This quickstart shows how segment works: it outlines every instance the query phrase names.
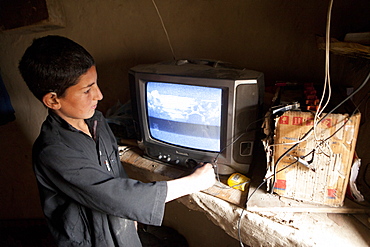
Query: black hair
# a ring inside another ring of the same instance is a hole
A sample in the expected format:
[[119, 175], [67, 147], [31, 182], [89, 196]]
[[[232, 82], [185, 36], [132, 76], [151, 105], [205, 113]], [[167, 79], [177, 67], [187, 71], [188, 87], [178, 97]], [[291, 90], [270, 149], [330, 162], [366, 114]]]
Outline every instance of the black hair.
[[50, 92], [55, 92], [61, 98], [64, 94], [66, 89], [78, 83], [79, 77], [87, 72], [95, 63], [95, 62], [91, 54], [80, 45], [68, 38], [54, 35], [50, 35], [41, 38], [35, 39], [31, 45], [26, 50], [20, 62], [18, 67], [22, 76], [30, 90], [35, 96], [38, 99], [42, 102], [43, 96]]

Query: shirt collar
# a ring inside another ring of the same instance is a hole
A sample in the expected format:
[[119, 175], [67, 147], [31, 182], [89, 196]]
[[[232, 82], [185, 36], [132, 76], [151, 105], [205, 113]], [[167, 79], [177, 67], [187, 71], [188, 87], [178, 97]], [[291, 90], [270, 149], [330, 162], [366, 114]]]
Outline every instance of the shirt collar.
[[[57, 122], [63, 127], [72, 131], [79, 131], [58, 115], [53, 111], [49, 109], [48, 113], [50, 117], [54, 119]], [[98, 120], [97, 116], [96, 115], [96, 111], [93, 116], [90, 118], [85, 120], [85, 121], [88, 125], [90, 129], [94, 128], [94, 124], [96, 129], [96, 124]], [[95, 121], [95, 125], [94, 123]]]

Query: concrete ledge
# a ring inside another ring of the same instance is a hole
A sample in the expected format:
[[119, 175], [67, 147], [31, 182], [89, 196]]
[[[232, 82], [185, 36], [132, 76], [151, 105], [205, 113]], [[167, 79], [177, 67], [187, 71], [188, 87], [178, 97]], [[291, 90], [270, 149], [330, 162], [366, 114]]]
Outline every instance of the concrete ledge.
[[[239, 241], [238, 231], [240, 227], [240, 240], [247, 246], [323, 246], [355, 246], [360, 247], [370, 246], [370, 229], [366, 225], [367, 215], [362, 215], [364, 219], [362, 224], [358, 215], [340, 214], [317, 213], [303, 212], [253, 212], [245, 210], [241, 207], [235, 204], [212, 195], [206, 192], [199, 192], [177, 199], [187, 207], [192, 210], [203, 212], [212, 222], [224, 230], [227, 234]], [[184, 171], [141, 157], [141, 151], [134, 147], [121, 147], [121, 161], [126, 170], [131, 177], [142, 181], [149, 181], [168, 180], [185, 174]], [[240, 219], [240, 226], [238, 224]]]

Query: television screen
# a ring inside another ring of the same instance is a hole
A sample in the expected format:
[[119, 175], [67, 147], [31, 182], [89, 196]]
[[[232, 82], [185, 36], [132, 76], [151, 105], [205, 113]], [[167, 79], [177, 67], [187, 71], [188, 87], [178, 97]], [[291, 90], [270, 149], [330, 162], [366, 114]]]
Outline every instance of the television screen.
[[149, 81], [146, 84], [146, 99], [148, 119], [148, 125], [152, 138], [168, 143], [185, 147], [216, 152], [221, 152], [221, 124], [222, 114], [221, 110], [222, 96], [222, 88], [180, 84]]

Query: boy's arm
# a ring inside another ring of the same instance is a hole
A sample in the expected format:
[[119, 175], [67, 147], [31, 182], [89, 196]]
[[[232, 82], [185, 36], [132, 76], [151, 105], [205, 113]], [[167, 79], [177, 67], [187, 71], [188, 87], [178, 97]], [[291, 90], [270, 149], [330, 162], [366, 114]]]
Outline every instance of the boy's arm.
[[214, 185], [216, 183], [214, 169], [210, 163], [205, 163], [199, 167], [191, 174], [187, 176], [177, 179], [171, 180], [167, 182], [167, 191], [166, 202], [173, 200], [186, 195], [206, 189]]

